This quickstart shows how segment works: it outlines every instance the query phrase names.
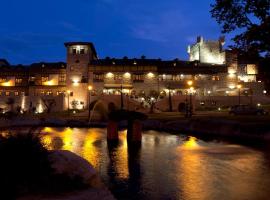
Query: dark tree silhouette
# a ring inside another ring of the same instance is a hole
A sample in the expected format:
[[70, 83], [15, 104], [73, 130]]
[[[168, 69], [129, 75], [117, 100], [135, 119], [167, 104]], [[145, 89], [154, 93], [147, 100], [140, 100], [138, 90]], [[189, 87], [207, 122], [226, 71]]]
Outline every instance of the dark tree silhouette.
[[211, 5], [211, 13], [213, 18], [215, 18], [219, 25], [221, 25], [223, 33], [230, 33], [235, 32], [239, 33], [233, 39], [236, 47], [246, 52], [252, 52], [252, 54], [257, 53], [270, 58], [270, 0], [215, 0], [215, 3]]
[[7, 99], [6, 104], [10, 107], [10, 111], [13, 112], [14, 111], [14, 107], [15, 101], [14, 99], [10, 97], [10, 98]]

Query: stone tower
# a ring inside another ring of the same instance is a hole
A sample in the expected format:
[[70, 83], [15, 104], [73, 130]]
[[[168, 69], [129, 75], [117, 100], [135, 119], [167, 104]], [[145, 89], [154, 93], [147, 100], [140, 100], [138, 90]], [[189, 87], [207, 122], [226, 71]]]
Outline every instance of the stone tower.
[[96, 51], [92, 43], [84, 42], [69, 42], [65, 44], [67, 51], [67, 78], [66, 82], [67, 86], [67, 95], [69, 96], [67, 104], [67, 109], [69, 103], [69, 108], [74, 108], [74, 105], [78, 105], [75, 108], [80, 109], [86, 108], [88, 104], [88, 79], [89, 79], [88, 75], [89, 63], [93, 60], [97, 59]]
[[197, 36], [197, 42], [194, 44], [188, 47], [189, 59], [190, 61], [194, 61], [196, 60], [201, 62], [202, 63], [221, 64], [225, 64], [225, 53], [223, 50], [223, 46], [225, 43], [225, 39], [224, 37], [220, 37], [219, 40], [204, 40], [203, 37], [199, 36], [198, 38]]

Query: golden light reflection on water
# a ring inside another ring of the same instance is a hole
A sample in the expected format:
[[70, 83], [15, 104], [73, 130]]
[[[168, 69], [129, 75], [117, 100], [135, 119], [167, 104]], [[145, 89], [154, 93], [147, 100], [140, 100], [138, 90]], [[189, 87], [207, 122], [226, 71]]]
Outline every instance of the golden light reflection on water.
[[162, 196], [177, 194], [170, 199], [185, 199], [183, 200], [195, 199], [263, 199], [268, 190], [264, 190], [270, 185], [270, 179], [261, 177], [270, 177], [270, 171], [268, 166], [264, 162], [263, 154], [245, 147], [238, 145], [232, 145], [204, 142], [194, 137], [186, 138], [153, 131], [146, 132], [143, 137], [142, 143], [141, 154], [138, 159], [132, 162], [129, 156], [130, 155], [126, 139], [127, 131], [120, 131], [119, 134], [120, 143], [114, 148], [108, 148], [106, 138], [106, 129], [70, 129], [44, 128], [42, 132], [42, 141], [47, 145], [49, 149], [62, 149], [69, 150], [83, 157], [91, 163], [97, 170], [111, 185], [118, 181], [125, 184], [135, 184], [130, 179], [135, 176], [137, 188], [143, 188], [154, 199], [158, 199]]
[[265, 198], [264, 194], [257, 192], [261, 184], [257, 182], [261, 174], [261, 167], [263, 158], [258, 153], [239, 145], [233, 145], [207, 146], [201, 147], [198, 143], [197, 139], [193, 137], [188, 137], [190, 138], [177, 148], [178, 159], [176, 159], [176, 165], [179, 172], [177, 175], [177, 185], [179, 189], [179, 195], [184, 199], [216, 199], [223, 196], [226, 199], [263, 199]]
[[187, 138], [189, 139], [183, 143], [182, 147], [189, 149], [194, 149], [198, 147], [199, 147], [198, 141], [196, 137], [191, 137], [193, 136]]
[[[100, 133], [100, 129], [74, 129], [68, 128], [62, 129], [58, 129], [47, 127], [41, 131], [42, 135], [42, 141], [45, 146], [50, 150], [55, 149], [59, 149], [68, 150], [80, 155], [90, 162], [96, 169], [99, 169], [101, 164], [105, 158], [104, 158], [108, 153], [104, 147], [104, 137], [105, 139], [104, 133]], [[128, 155], [127, 142], [126, 138], [127, 132], [126, 130], [119, 132], [120, 145], [111, 153], [112, 158], [110, 159], [114, 167], [116, 172], [116, 176], [121, 179], [125, 179], [129, 177], [128, 162]]]
[[83, 157], [91, 163], [96, 169], [100, 167], [100, 160], [102, 155], [100, 150], [99, 150], [95, 144], [97, 141], [101, 141], [101, 139], [100, 134], [96, 131], [98, 130], [93, 129], [91, 132], [89, 129], [87, 133], [86, 133], [84, 141], [85, 141], [81, 151], [82, 158]]
[[121, 144], [122, 144], [120, 148], [117, 148], [117, 149], [114, 156], [115, 156], [116, 160], [115, 158], [116, 166], [115, 164], [117, 175], [122, 179], [126, 179], [129, 177], [128, 162], [128, 149], [126, 137], [127, 137], [127, 130], [123, 131], [120, 131], [119, 136]]

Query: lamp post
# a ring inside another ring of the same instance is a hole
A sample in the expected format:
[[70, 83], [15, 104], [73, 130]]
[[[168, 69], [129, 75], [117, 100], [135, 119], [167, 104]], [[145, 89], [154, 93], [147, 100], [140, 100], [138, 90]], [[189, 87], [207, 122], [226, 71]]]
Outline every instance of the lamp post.
[[238, 91], [238, 104], [240, 105], [241, 98], [240, 100], [240, 98], [242, 85], [238, 84], [240, 85], [237, 85]]
[[190, 94], [190, 100], [189, 104], [188, 117], [191, 117], [192, 115], [192, 111], [193, 107], [192, 102], [192, 92], [194, 88], [192, 87], [193, 83], [194, 82], [190, 80], [190, 81], [187, 82], [187, 84], [189, 87], [190, 92], [189, 90]]
[[71, 91], [69, 89], [67, 92], [68, 97], [67, 95], [68, 99], [68, 115], [70, 112], [70, 95]]
[[172, 105], [172, 101], [171, 90], [169, 87], [169, 112], [172, 112], [173, 110]]
[[185, 95], [186, 96], [185, 103], [185, 117], [188, 118], [188, 90], [186, 90]]
[[122, 111], [124, 107], [123, 96], [123, 85], [121, 83], [121, 109]]
[[93, 88], [90, 84], [88, 87], [89, 94], [88, 101], [88, 122], [89, 122], [91, 114], [91, 110], [90, 106], [91, 102], [91, 92]]

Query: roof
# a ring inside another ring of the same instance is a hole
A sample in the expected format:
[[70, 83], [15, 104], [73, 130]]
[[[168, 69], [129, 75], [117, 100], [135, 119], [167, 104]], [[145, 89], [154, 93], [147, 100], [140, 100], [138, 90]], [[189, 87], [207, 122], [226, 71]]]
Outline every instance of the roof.
[[104, 59], [92, 60], [90, 64], [92, 65], [103, 66], [117, 65], [120, 66], [130, 66], [134, 65], [147, 66], [154, 66], [158, 65], [159, 62], [161, 62], [161, 59], [136, 59], [138, 58], [130, 59], [126, 58], [120, 59], [110, 58], [106, 58]]
[[205, 63], [201, 63], [197, 61], [185, 61], [176, 59], [172, 60], [167, 60], [163, 61], [160, 59], [135, 59], [137, 58], [131, 59], [125, 58], [121, 59], [107, 58], [105, 59], [93, 60], [90, 65], [99, 66], [119, 66], [123, 67], [127, 66], [153, 66], [157, 67], [158, 72], [161, 73], [201, 73], [212, 74], [220, 72], [227, 72], [226, 65], [211, 64]]
[[9, 66], [10, 65], [8, 61], [5, 59], [0, 59], [0, 66]]
[[45, 62], [42, 62], [38, 63], [34, 63], [30, 65], [30, 68], [42, 68], [57, 69], [65, 69], [66, 67], [66, 63], [62, 62], [49, 63]]

